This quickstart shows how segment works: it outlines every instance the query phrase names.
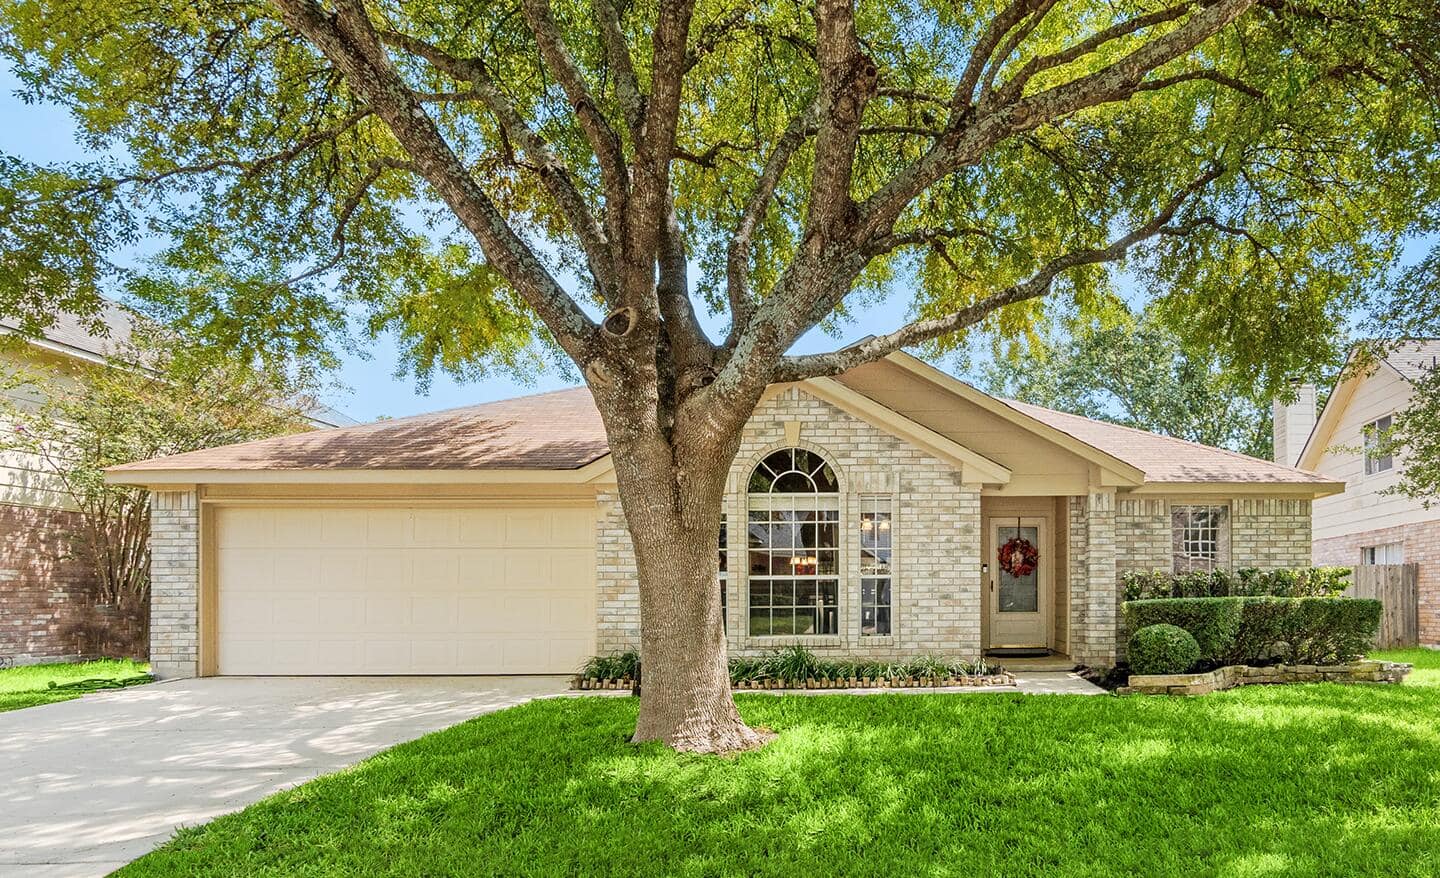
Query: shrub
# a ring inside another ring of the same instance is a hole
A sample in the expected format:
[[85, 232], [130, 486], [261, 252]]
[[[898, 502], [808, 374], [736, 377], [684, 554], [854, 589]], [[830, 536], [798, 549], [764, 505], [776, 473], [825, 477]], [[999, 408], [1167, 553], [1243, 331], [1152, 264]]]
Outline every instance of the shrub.
[[1278, 658], [1296, 664], [1332, 664], [1346, 662], [1364, 654], [1373, 642], [1380, 625], [1381, 605], [1377, 600], [1327, 597], [1259, 597], [1157, 599], [1129, 601], [1122, 607], [1128, 629], [1135, 631], [1154, 624], [1170, 624], [1184, 629], [1194, 636], [1204, 662], [1219, 664], [1266, 664]]
[[587, 679], [610, 679], [639, 678], [640, 658], [638, 652], [632, 651], [592, 657], [581, 667], [580, 676]]
[[1361, 656], [1372, 646], [1380, 625], [1382, 606], [1380, 601], [1371, 599], [1305, 597], [1285, 598], [1254, 597], [1244, 598], [1240, 628], [1227, 661], [1254, 664], [1272, 660], [1278, 652], [1287, 662], [1299, 664], [1333, 664], [1346, 662]]
[[1166, 624], [1181, 628], [1190, 633], [1200, 649], [1200, 660], [1207, 662], [1222, 662], [1232, 652], [1240, 627], [1243, 599], [1231, 597], [1213, 598], [1170, 598], [1130, 601], [1124, 604], [1123, 611], [1127, 629], [1136, 632], [1147, 626]]
[[1127, 601], [1153, 599], [1246, 596], [1300, 597], [1336, 597], [1349, 585], [1350, 567], [1312, 567], [1306, 568], [1263, 570], [1256, 568], [1243, 568], [1233, 573], [1224, 570], [1198, 571], [1176, 574], [1159, 570], [1126, 572], [1121, 577], [1123, 598]]
[[1195, 638], [1183, 628], [1169, 624], [1157, 624], [1140, 627], [1130, 639], [1128, 645], [1130, 666], [1137, 675], [1185, 673], [1200, 660], [1201, 650]]

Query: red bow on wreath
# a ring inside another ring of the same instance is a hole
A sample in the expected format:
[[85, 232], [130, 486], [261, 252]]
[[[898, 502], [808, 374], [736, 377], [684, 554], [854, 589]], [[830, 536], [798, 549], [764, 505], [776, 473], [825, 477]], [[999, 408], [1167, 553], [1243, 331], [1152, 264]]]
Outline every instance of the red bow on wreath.
[[1022, 577], [1033, 573], [1037, 568], [1039, 556], [1038, 549], [1026, 539], [1016, 536], [1008, 540], [998, 551], [998, 562], [1001, 570], [1013, 577]]

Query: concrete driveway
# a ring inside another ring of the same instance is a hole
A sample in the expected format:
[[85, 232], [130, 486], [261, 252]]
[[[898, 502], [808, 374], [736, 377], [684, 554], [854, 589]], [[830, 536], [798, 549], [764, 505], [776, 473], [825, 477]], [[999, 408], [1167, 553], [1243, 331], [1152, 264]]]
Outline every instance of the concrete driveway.
[[347, 766], [381, 750], [481, 714], [564, 692], [569, 682], [561, 677], [230, 678], [165, 682], [123, 691], [93, 694], [71, 701], [0, 714], [0, 875], [89, 876], [103, 875], [167, 841], [177, 826], [196, 824], [241, 808], [276, 791]]

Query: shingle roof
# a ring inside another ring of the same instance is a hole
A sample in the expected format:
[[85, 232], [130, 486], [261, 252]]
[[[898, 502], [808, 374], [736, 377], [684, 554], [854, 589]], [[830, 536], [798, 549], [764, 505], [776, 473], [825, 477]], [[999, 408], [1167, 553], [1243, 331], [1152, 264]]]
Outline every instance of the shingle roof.
[[116, 472], [156, 470], [297, 470], [326, 469], [393, 470], [576, 469], [608, 454], [604, 429], [588, 389], [581, 387], [355, 426], [308, 432], [168, 456], [115, 467]]
[[[138, 462], [115, 468], [119, 472], [158, 470], [270, 470], [359, 469], [395, 470], [576, 469], [599, 459], [609, 453], [603, 425], [588, 389], [581, 387], [358, 426], [304, 433]], [[1235, 453], [1014, 401], [1002, 400], [1011, 408], [1143, 470], [1148, 482], [1325, 483], [1324, 477]]]
[[1415, 339], [1400, 342], [1382, 356], [1384, 361], [1409, 381], [1413, 383], [1440, 364], [1440, 339]]
[[[104, 333], [93, 331], [89, 325], [72, 314], [62, 312], [56, 316], [54, 324], [41, 332], [41, 338], [45, 341], [72, 351], [95, 356], [103, 356], [126, 344], [132, 335], [134, 315], [117, 303], [103, 299], [101, 306], [95, 317], [103, 327]], [[0, 329], [15, 332], [21, 330], [19, 321], [6, 317], [0, 317]]]
[[1193, 483], [1258, 483], [1323, 484], [1332, 481], [1323, 476], [1226, 450], [1012, 400], [1001, 400], [1008, 406], [1144, 471], [1146, 482]]

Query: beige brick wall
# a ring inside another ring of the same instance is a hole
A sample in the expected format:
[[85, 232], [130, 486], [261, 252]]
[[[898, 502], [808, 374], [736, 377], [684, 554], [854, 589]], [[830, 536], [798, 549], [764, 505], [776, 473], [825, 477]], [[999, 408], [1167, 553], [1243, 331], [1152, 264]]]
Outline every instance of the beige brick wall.
[[[732, 654], [756, 654], [787, 643], [802, 642], [818, 653], [904, 659], [928, 652], [973, 659], [980, 651], [980, 486], [963, 484], [959, 470], [825, 402], [793, 388], [761, 403], [747, 426], [730, 475], [725, 508], [730, 530], [727, 618], [728, 646]], [[835, 636], [755, 638], [747, 636], [745, 523], [747, 515], [745, 489], [753, 466], [769, 452], [792, 445], [787, 439], [787, 423], [798, 426], [798, 445], [827, 457], [841, 482], [841, 588], [839, 598], [839, 632]], [[597, 523], [598, 645], [603, 652], [639, 647], [639, 604], [632, 549], [617, 496], [603, 494]], [[869, 494], [892, 496], [895, 529], [892, 636], [860, 636], [858, 527], [860, 499]]]
[[198, 665], [199, 505], [194, 491], [158, 491], [151, 494], [151, 663], [153, 672], [160, 678], [196, 676]]
[[1265, 569], [1303, 567], [1311, 565], [1312, 501], [1286, 498], [1238, 498], [1231, 502], [1231, 543], [1232, 565], [1235, 569], [1254, 567]]
[[1071, 497], [1069, 501], [1070, 655], [1079, 663], [1100, 666], [1113, 665], [1116, 659], [1118, 600], [1116, 499], [1114, 490], [1095, 490], [1084, 496]]

